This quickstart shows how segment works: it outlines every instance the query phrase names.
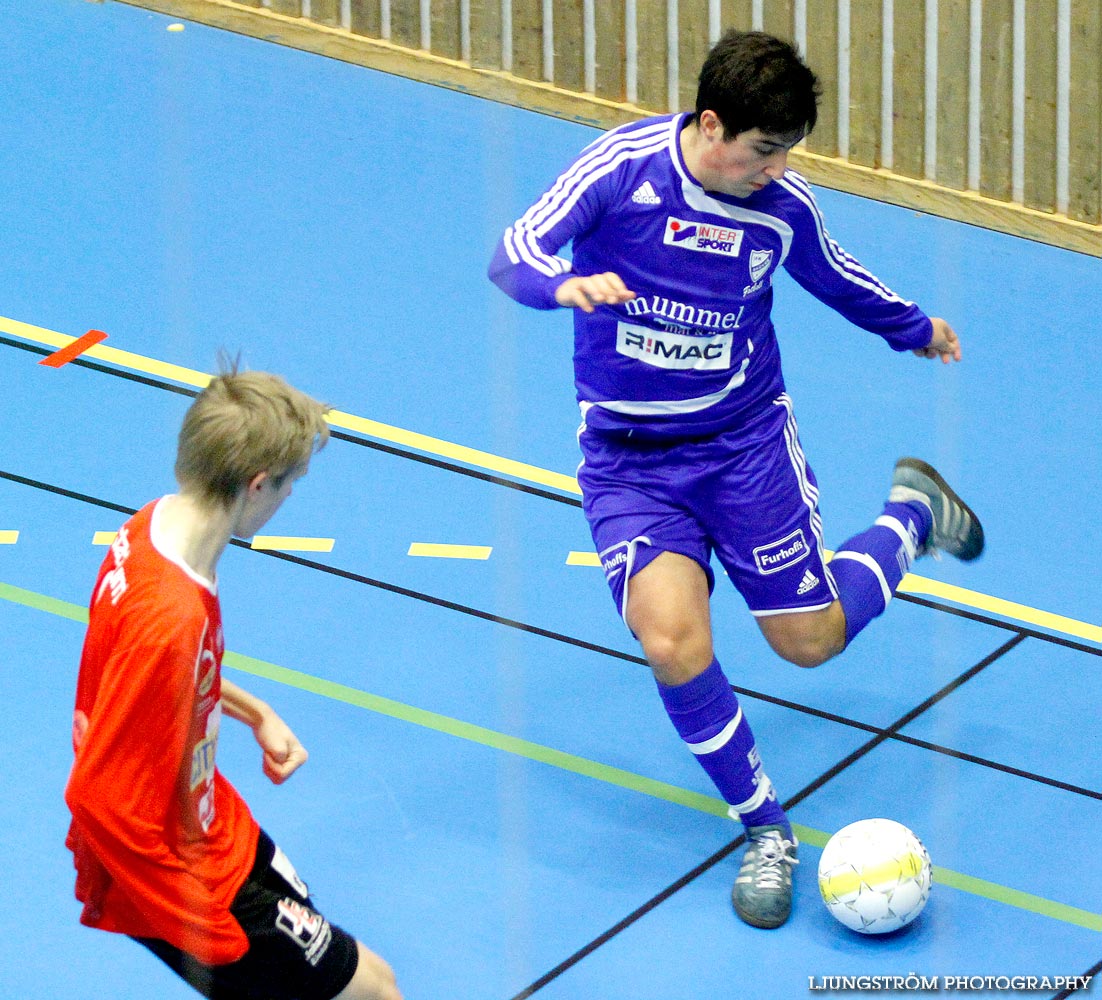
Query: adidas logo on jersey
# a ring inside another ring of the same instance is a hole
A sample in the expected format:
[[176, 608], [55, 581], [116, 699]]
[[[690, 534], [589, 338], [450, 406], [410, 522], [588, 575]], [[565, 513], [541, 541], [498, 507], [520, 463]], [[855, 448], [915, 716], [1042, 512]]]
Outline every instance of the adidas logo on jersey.
[[655, 205], [661, 204], [661, 199], [656, 193], [649, 179], [643, 183], [632, 195], [632, 201], [638, 204]]
[[818, 578], [808, 569], [805, 573], [797, 591], [797, 595], [803, 595], [814, 589], [820, 582]]

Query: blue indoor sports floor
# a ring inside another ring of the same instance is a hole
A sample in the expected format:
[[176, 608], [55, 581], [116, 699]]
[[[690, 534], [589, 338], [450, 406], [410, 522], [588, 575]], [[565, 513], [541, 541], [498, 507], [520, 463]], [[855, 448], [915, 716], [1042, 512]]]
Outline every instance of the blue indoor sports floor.
[[[815, 977], [869, 974], [1073, 976], [1099, 970], [1102, 957], [1100, 533], [1093, 527], [1101, 413], [1100, 260], [830, 191], [818, 192], [833, 235], [891, 286], [955, 324], [966, 359], [951, 369], [894, 353], [781, 279], [775, 313], [803, 442], [820, 480], [828, 545], [836, 545], [878, 514], [896, 456], [917, 453], [938, 465], [984, 518], [989, 550], [975, 565], [922, 561], [913, 584], [843, 657], [805, 672], [772, 656], [734, 591], [721, 580], [714, 603], [718, 650], [754, 725], [764, 760], [803, 838], [794, 918], [775, 933], [743, 926], [729, 907], [738, 832], [663, 714], [648, 672], [608, 598], [570, 479], [577, 463], [568, 315], [524, 310], [489, 285], [484, 272], [498, 235], [594, 134], [593, 129], [193, 24], [168, 33], [168, 19], [128, 5], [64, 0], [0, 4], [0, 220], [0, 623], [8, 750], [0, 786], [0, 864], [13, 917], [0, 941], [0, 995], [16, 998], [180, 998], [192, 995], [132, 942], [80, 927], [64, 833], [71, 705], [86, 604], [107, 534], [144, 501], [171, 490], [175, 433], [201, 373], [214, 371], [220, 348], [283, 376], [334, 406], [337, 435], [266, 532], [334, 542], [330, 551], [229, 549], [220, 568], [230, 675], [274, 704], [312, 753], [308, 765], [281, 789], [266, 783], [250, 733], [225, 725], [220, 764], [303, 874], [325, 912], [391, 961], [408, 1000], [677, 1000], [801, 998]], [[937, 867], [929, 906], [912, 928], [884, 939], [861, 939], [834, 922], [819, 902], [814, 875], [822, 843], [843, 824], [869, 816], [892, 816], [920, 833]], [[60, 369], [36, 362], [93, 328], [109, 339]], [[481, 559], [415, 555], [424, 546], [480, 546]]]

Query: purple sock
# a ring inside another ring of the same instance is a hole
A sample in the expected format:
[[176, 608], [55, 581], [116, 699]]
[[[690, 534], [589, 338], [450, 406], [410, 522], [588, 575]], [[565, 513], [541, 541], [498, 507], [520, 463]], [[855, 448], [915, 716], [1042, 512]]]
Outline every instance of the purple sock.
[[714, 660], [704, 672], [685, 684], [670, 687], [658, 682], [659, 692], [671, 721], [730, 806], [729, 814], [749, 826], [779, 824], [790, 830], [786, 816], [760, 760], [750, 726], [743, 715], [737, 699], [718, 661]]
[[893, 503], [889, 502], [872, 527], [846, 541], [835, 554], [829, 565], [838, 590], [846, 621], [846, 645], [874, 618], [883, 613], [915, 557], [917, 549], [927, 537], [932, 526], [932, 516], [928, 508], [919, 503]]

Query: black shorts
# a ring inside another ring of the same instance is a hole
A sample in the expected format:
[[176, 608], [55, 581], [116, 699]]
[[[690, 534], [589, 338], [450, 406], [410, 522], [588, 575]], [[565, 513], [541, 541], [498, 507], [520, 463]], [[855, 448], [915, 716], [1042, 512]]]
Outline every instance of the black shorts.
[[258, 838], [256, 861], [230, 908], [250, 941], [249, 951], [238, 961], [224, 965], [210, 966], [160, 939], [136, 938], [199, 992], [212, 1000], [331, 1000], [349, 984], [357, 968], [358, 952], [355, 938], [329, 922], [315, 909], [305, 886], [283, 853], [262, 830]]

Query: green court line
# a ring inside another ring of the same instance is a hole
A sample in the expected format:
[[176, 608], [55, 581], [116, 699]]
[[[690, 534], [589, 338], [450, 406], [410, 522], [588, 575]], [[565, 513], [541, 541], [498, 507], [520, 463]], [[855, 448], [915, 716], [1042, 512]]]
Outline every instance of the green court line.
[[[230, 668], [392, 718], [658, 799], [720, 817], [727, 817], [727, 804], [723, 800], [424, 709], [286, 667], [229, 651], [225, 652], [223, 662]], [[1094, 931], [1102, 931], [1102, 915], [934, 865], [934, 882], [942, 885]], [[89, 615], [84, 607], [0, 582], [0, 599], [85, 624]], [[802, 842], [822, 849], [831, 834], [793, 823], [794, 830]]]
[[69, 619], [87, 625], [88, 621], [88, 608], [0, 582], [0, 599]]
[[[581, 491], [576, 478], [349, 413], [330, 411], [326, 418], [333, 426], [348, 429], [375, 439], [462, 463], [571, 494], [580, 495]], [[978, 611], [991, 613], [1001, 618], [1022, 622], [1097, 645], [1102, 643], [1102, 625], [1084, 622], [908, 572], [900, 587], [900, 592], [941, 598]], [[84, 357], [96, 359], [123, 368], [202, 389], [211, 381], [209, 374], [98, 343], [84, 352]], [[0, 330], [17, 337], [57, 349], [64, 349], [77, 338], [0, 315]]]

